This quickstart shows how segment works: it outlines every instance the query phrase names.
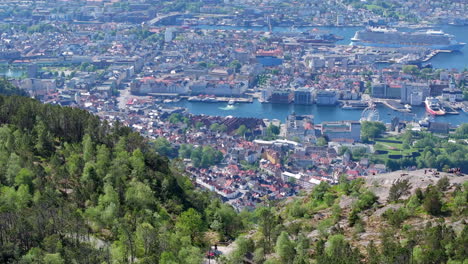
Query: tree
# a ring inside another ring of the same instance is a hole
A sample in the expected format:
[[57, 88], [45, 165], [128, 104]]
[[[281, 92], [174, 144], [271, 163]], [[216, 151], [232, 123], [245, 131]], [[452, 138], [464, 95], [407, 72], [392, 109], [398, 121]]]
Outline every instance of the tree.
[[19, 156], [15, 153], [11, 153], [6, 167], [6, 177], [9, 183], [12, 185], [15, 183], [15, 179], [18, 174], [21, 170], [21, 160]]
[[200, 214], [192, 208], [191, 208], [186, 211], [182, 213], [179, 217], [176, 222], [176, 230], [180, 232], [184, 235], [189, 235], [192, 239], [196, 237], [203, 229], [203, 222]]
[[265, 253], [263, 248], [260, 247], [256, 249], [255, 250], [253, 254], [253, 261], [256, 263], [262, 264], [265, 260]]
[[385, 161], [385, 165], [390, 171], [394, 171], [399, 169], [401, 168], [401, 164], [397, 161], [393, 160], [389, 158]]
[[468, 123], [462, 123], [455, 131], [455, 136], [459, 138], [464, 138], [468, 137]]
[[342, 234], [332, 235], [328, 240], [324, 251], [317, 255], [317, 264], [333, 263], [340, 264], [348, 264], [360, 263], [360, 256], [358, 251], [352, 249], [348, 242], [347, 242]]
[[425, 211], [435, 216], [440, 215], [442, 211], [441, 212], [442, 206], [442, 202], [440, 198], [440, 194], [436, 187], [432, 187], [434, 186], [430, 186], [426, 189], [425, 198], [424, 196], [423, 207]]
[[361, 138], [363, 142], [367, 142], [373, 139], [380, 137], [383, 132], [385, 132], [386, 128], [384, 124], [380, 122], [367, 121], [363, 121], [361, 124]]
[[366, 81], [365, 85], [365, 89], [364, 93], [367, 94], [371, 94], [372, 86], [372, 85], [371, 81]]
[[163, 264], [176, 264], [178, 263], [176, 258], [172, 252], [168, 252], [166, 251], [161, 254], [160, 262], [158, 263]]
[[238, 60], [232, 60], [234, 61], [230, 62], [229, 67], [234, 69], [237, 73], [239, 71], [242, 66]]
[[438, 189], [442, 192], [446, 191], [447, 189], [450, 185], [450, 181], [447, 176], [442, 177], [439, 181], [438, 181], [436, 186], [437, 186]]
[[138, 247], [144, 249], [142, 250], [143, 252], [139, 255], [142, 256], [149, 256], [152, 251], [154, 252], [157, 247], [158, 231], [149, 223], [144, 222], [146, 223], [139, 224], [136, 230], [136, 243]]
[[159, 137], [153, 141], [154, 147], [157, 153], [158, 153], [165, 156], [171, 156], [173, 149], [170, 142], [165, 138], [163, 137]]
[[141, 182], [135, 180], [130, 182], [129, 186], [125, 194], [125, 200], [129, 207], [135, 209], [139, 210], [147, 208], [153, 204], [154, 202], [153, 192], [149, 186]]
[[90, 135], [88, 134], [86, 134], [83, 139], [83, 160], [86, 162], [91, 161], [93, 158], [94, 160], [95, 153], [94, 146]]
[[201, 166], [202, 156], [203, 154], [202, 147], [197, 147], [191, 151], [190, 158], [192, 162], [194, 167], [199, 167]]
[[217, 164], [222, 161], [223, 157], [223, 154], [219, 151], [210, 146], [201, 147], [201, 146], [191, 150], [190, 157], [192, 161], [194, 167], [201, 167], [206, 168], [215, 164]]
[[193, 147], [193, 145], [187, 144], [181, 144], [178, 151], [179, 153], [179, 158], [190, 158]]
[[54, 254], [45, 254], [43, 260], [44, 263], [47, 264], [64, 264], [65, 262], [61, 256], [60, 253], [56, 253]]
[[28, 186], [31, 191], [33, 191], [33, 182], [34, 176], [32, 172], [29, 169], [25, 168], [21, 168], [17, 175], [16, 176], [14, 181], [16, 186], [24, 185]]
[[236, 246], [235, 250], [231, 253], [230, 258], [231, 262], [234, 263], [242, 263], [247, 253], [252, 252], [254, 248], [254, 244], [252, 240], [253, 239], [247, 238], [245, 236], [241, 236], [237, 238], [235, 242]]
[[277, 241], [275, 249], [276, 253], [278, 254], [281, 259], [283, 263], [292, 263], [294, 259], [295, 255], [295, 251], [293, 242], [289, 239], [289, 237], [287, 233], [283, 231], [278, 238]]
[[178, 113], [174, 113], [169, 116], [168, 121], [172, 124], [174, 124], [182, 122], [182, 115]]
[[310, 258], [309, 255], [308, 250], [309, 252], [310, 243], [309, 239], [302, 234], [300, 234], [297, 239], [295, 251], [296, 251], [296, 255], [294, 258], [293, 264], [305, 264], [309, 263], [308, 259]]
[[237, 135], [245, 137], [245, 134], [249, 132], [249, 129], [244, 125], [240, 125], [236, 131], [236, 133]]
[[419, 70], [417, 66], [413, 65], [404, 65], [402, 69], [403, 73], [408, 74], [416, 75], [419, 74]]
[[404, 195], [408, 195], [411, 188], [411, 184], [409, 183], [409, 179], [406, 179], [402, 180], [398, 179], [395, 183], [393, 183], [389, 191], [389, 195], [388, 200], [389, 202], [393, 202], [398, 201], [399, 198]]
[[265, 136], [266, 134], [266, 139], [274, 139], [279, 135], [280, 131], [280, 127], [277, 126], [270, 123], [266, 129]]
[[211, 123], [210, 130], [213, 131], [217, 132], [219, 128], [219, 124], [217, 123], [213, 123], [212, 125]]
[[326, 138], [322, 137], [319, 137], [317, 140], [317, 145], [320, 146], [325, 146], [327, 145], [327, 141]]
[[200, 248], [199, 248], [192, 246], [184, 246], [186, 247], [182, 247], [178, 254], [178, 258], [180, 262], [180, 263], [195, 264], [203, 263], [203, 256], [201, 251]]
[[133, 151], [131, 158], [130, 156], [130, 164], [132, 168], [132, 172], [131, 173], [132, 177], [133, 177], [141, 181], [142, 181], [146, 178], [145, 176], [146, 174], [144, 153], [143, 155], [142, 151], [138, 148]]
[[270, 207], [266, 207], [262, 206], [263, 207], [258, 207], [255, 211], [255, 215], [258, 220], [259, 228], [259, 229], [263, 236], [264, 237], [263, 242], [263, 249], [264, 247], [266, 253], [269, 253], [271, 249], [272, 239], [272, 231], [274, 226], [273, 215], [272, 209]]
[[47, 156], [52, 151], [53, 145], [53, 141], [52, 136], [43, 121], [39, 121], [34, 128], [34, 130], [36, 134], [36, 141], [35, 146], [38, 153], [42, 155]]
[[313, 199], [320, 201], [322, 201], [325, 195], [330, 188], [330, 186], [327, 182], [323, 181], [318, 184], [320, 185], [315, 186], [312, 192], [312, 195]]

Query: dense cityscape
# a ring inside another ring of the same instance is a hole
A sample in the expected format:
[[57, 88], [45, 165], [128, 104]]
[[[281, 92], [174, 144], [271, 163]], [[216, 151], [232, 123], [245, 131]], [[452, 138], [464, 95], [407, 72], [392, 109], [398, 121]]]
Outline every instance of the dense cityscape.
[[[198, 1], [120, 0], [60, 0], [26, 1], [6, 0], [0, 3], [0, 75], [4, 76], [3, 84], [17, 87], [42, 103], [82, 109], [98, 117], [101, 122], [117, 130], [122, 125], [143, 136], [153, 151], [169, 159], [171, 165], [180, 169], [198, 189], [212, 191], [236, 213], [255, 212], [268, 201], [280, 202], [316, 191], [316, 186], [343, 186], [343, 182], [378, 179], [377, 175], [391, 175], [394, 185], [411, 172], [419, 179], [423, 173], [434, 181], [443, 173], [461, 184], [467, 180], [459, 176], [468, 173], [468, 49], [468, 3], [464, 1], [353, 1], [296, 1], [202, 0]], [[246, 253], [237, 261], [217, 263], [262, 263]], [[126, 261], [108, 263], [139, 263], [131, 249]], [[198, 263], [179, 260], [163, 262], [158, 259], [140, 263]], [[267, 105], [270, 112], [262, 117], [255, 109]], [[0, 164], [7, 166], [12, 158], [9, 154]], [[60, 191], [69, 194], [74, 188], [64, 186]], [[110, 149], [119, 147], [120, 142], [110, 144]], [[267, 263], [290, 263], [281, 256], [281, 261]], [[282, 108], [283, 114], [275, 113], [275, 107]], [[227, 231], [223, 236], [237, 238]], [[447, 60], [451, 67], [440, 67]], [[203, 261], [211, 261], [209, 254]], [[329, 260], [320, 263], [338, 263]]]

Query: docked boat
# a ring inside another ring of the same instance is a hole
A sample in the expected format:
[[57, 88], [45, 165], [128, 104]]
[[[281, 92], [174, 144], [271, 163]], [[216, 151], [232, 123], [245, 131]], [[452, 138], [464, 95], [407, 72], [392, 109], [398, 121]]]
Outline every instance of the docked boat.
[[441, 105], [439, 99], [438, 99], [434, 97], [427, 97], [425, 101], [426, 112], [427, 112], [432, 115], [444, 115], [447, 113]]
[[418, 122], [420, 126], [424, 127], [428, 127], [429, 126], [429, 122], [431, 122], [431, 121], [430, 117], [426, 116], [426, 117], [420, 120], [418, 121], [420, 122]]
[[217, 98], [213, 97], [209, 97], [205, 98], [201, 101], [203, 102], [214, 103], [219, 102]]
[[204, 99], [196, 96], [191, 96], [193, 97], [189, 97], [188, 100], [190, 102], [199, 102], [203, 100]]
[[343, 104], [342, 109], [346, 110], [363, 109], [367, 108], [369, 106], [368, 102], [358, 101], [348, 101]]

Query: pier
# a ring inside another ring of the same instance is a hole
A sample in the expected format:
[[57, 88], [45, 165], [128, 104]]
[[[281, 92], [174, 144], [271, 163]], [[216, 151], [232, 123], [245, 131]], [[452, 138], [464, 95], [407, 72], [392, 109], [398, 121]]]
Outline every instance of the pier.
[[454, 106], [452, 105], [448, 102], [442, 102], [442, 105], [445, 110], [446, 114], [450, 114], [455, 115], [459, 114], [459, 112], [455, 110], [457, 106], [456, 105]]
[[391, 109], [396, 111], [403, 112], [411, 112], [411, 110], [407, 108], [401, 103], [396, 100], [390, 99], [377, 99], [373, 98], [372, 101], [374, 103], [382, 104]]

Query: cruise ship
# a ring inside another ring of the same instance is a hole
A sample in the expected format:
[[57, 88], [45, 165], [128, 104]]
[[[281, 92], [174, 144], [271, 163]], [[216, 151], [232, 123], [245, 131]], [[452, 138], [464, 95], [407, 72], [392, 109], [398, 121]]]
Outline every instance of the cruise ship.
[[397, 48], [408, 47], [417, 47], [437, 50], [454, 51], [460, 51], [464, 46], [466, 44], [456, 41], [453, 35], [447, 34], [442, 31], [434, 31], [434, 30], [410, 32], [402, 32], [392, 28], [383, 28], [369, 27], [367, 28], [356, 32], [354, 36], [351, 40], [351, 45], [362, 46]]
[[446, 113], [444, 109], [440, 104], [439, 99], [438, 99], [434, 97], [427, 97], [425, 101], [425, 105], [426, 109], [427, 112], [432, 115], [445, 115]]

